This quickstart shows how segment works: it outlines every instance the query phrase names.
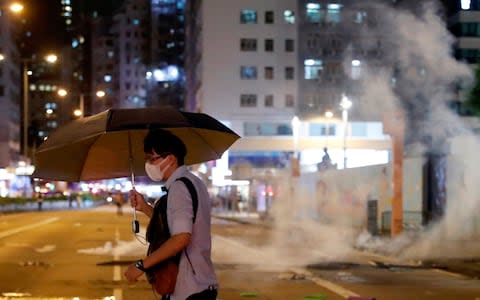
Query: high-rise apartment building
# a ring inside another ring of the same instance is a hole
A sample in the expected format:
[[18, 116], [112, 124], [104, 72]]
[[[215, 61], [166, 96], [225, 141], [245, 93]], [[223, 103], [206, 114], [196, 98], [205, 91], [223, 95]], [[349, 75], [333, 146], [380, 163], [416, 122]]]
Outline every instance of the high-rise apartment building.
[[[480, 1], [472, 0], [459, 0], [451, 1], [443, 0], [447, 26], [456, 39], [453, 50], [455, 58], [468, 64], [472, 67], [472, 69], [480, 63]], [[457, 93], [457, 97], [450, 102], [451, 108], [461, 115], [471, 115], [471, 111], [463, 104], [464, 100], [464, 96], [465, 88], [462, 92], [459, 88], [459, 93]]]
[[[232, 147], [231, 161], [246, 159], [252, 162], [267, 161], [275, 166], [284, 164], [284, 158], [293, 152], [302, 152], [301, 159], [304, 164], [313, 164], [320, 161], [322, 150], [327, 144], [331, 150], [330, 155], [343, 168], [345, 160], [340, 159], [348, 137], [350, 166], [361, 165], [361, 157], [367, 157], [366, 151], [377, 149], [383, 153], [370, 156], [378, 163], [386, 162], [389, 145], [384, 134], [381, 122], [373, 118], [358, 118], [360, 105], [355, 104], [356, 81], [362, 74], [362, 66], [367, 63], [371, 66], [379, 63], [376, 57], [382, 53], [378, 36], [363, 34], [361, 29], [375, 20], [375, 13], [357, 1], [298, 0], [266, 1], [243, 1], [206, 0], [202, 1], [187, 1], [186, 24], [186, 67], [187, 89], [186, 106], [190, 110], [205, 112], [226, 122], [244, 138]], [[340, 103], [347, 96], [353, 103], [350, 113], [350, 122], [342, 121]], [[335, 115], [330, 120], [324, 116], [329, 110]]]
[[0, 12], [0, 40], [0, 104], [1, 108], [0, 113], [0, 168], [5, 168], [10, 166], [20, 158], [21, 140], [20, 141], [21, 131], [21, 95], [22, 85], [20, 81], [21, 75], [20, 60], [20, 55], [15, 40], [15, 18], [2, 8]]
[[152, 0], [151, 5], [150, 28], [150, 52], [148, 62], [147, 86], [148, 90], [147, 105], [172, 105], [180, 108], [184, 107], [184, 55], [183, 55], [185, 44], [184, 19], [185, 0]]

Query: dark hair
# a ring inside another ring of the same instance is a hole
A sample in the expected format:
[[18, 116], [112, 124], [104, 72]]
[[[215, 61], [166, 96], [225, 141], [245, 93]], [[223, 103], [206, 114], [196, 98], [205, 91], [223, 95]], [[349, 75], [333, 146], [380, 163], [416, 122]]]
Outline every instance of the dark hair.
[[166, 130], [160, 129], [151, 129], [147, 134], [144, 139], [144, 153], [152, 153], [154, 152], [163, 157], [168, 156], [166, 155], [170, 154], [174, 155], [177, 159], [178, 165], [180, 166], [184, 164], [184, 159], [186, 155], [187, 151], [186, 147], [182, 140], [173, 134]]

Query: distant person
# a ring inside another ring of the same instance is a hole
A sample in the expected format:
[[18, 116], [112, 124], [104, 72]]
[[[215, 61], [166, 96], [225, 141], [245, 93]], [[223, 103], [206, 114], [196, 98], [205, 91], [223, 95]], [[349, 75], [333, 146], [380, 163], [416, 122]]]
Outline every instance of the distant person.
[[43, 199], [43, 195], [42, 193], [38, 193], [36, 201], [37, 202], [38, 210], [38, 211], [42, 211]]
[[116, 192], [114, 195], [113, 199], [115, 204], [117, 208], [117, 215], [123, 215], [123, 213], [122, 208], [124, 203], [124, 199], [122, 193], [120, 192]]
[[79, 194], [76, 195], [76, 200], [77, 208], [81, 208], [83, 205], [83, 200], [81, 195]]
[[[211, 213], [210, 198], [206, 187], [202, 180], [189, 171], [184, 164], [184, 160], [187, 150], [183, 142], [176, 136], [164, 130], [157, 129], [149, 131], [144, 140], [145, 164], [145, 169], [149, 178], [154, 181], [163, 181], [169, 193], [162, 201], [166, 199], [166, 215], [170, 237], [162, 244], [144, 258], [129, 266], [124, 275], [130, 283], [135, 282], [147, 270], [175, 256], [179, 256], [177, 278], [174, 292], [167, 296], [163, 295], [163, 299], [180, 300], [215, 300], [217, 295], [217, 281], [211, 257]], [[130, 201], [133, 208], [142, 212], [150, 218], [159, 216], [153, 216], [154, 208], [147, 203], [143, 195], [132, 189], [130, 193]], [[183, 180], [190, 181], [197, 196], [197, 209], [195, 214], [192, 193]], [[154, 204], [156, 209], [162, 202], [158, 201]]]

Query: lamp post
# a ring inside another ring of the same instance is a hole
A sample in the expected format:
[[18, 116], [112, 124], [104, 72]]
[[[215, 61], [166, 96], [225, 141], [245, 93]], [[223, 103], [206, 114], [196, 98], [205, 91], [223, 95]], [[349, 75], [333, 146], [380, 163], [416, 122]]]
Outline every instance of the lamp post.
[[[29, 76], [28, 71], [28, 63], [34, 60], [31, 58], [21, 58], [22, 66], [22, 70], [23, 92], [23, 153], [25, 158], [29, 157], [28, 156], [28, 141], [29, 107], [29, 100], [28, 87], [29, 83], [28, 76]], [[56, 63], [58, 59], [57, 55], [53, 54], [49, 54], [44, 57], [45, 61], [52, 64]]]
[[328, 110], [328, 111], [325, 112], [326, 124], [326, 128], [325, 132], [326, 136], [326, 143], [325, 147], [328, 147], [328, 142], [330, 131], [329, 133], [330, 125], [330, 119], [333, 118], [334, 115], [333, 112]]
[[343, 157], [344, 155], [344, 169], [348, 168], [347, 167], [347, 157], [346, 153], [347, 149], [347, 141], [348, 127], [347, 129], [348, 123], [348, 111], [352, 105], [352, 103], [345, 94], [342, 94], [342, 99], [340, 103], [340, 105], [342, 109], [343, 131], [344, 134], [343, 139], [344, 137], [343, 144], [344, 152]]

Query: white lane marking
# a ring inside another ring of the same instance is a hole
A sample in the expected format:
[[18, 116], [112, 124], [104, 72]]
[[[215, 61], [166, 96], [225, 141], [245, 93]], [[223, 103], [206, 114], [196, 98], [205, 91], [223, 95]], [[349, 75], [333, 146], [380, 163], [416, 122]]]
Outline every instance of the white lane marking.
[[36, 227], [48, 224], [56, 221], [59, 220], [59, 217], [52, 217], [39, 222], [15, 228], [1, 232], [0, 233], [0, 239], [21, 232], [36, 228]]
[[[116, 281], [121, 281], [122, 279], [121, 268], [120, 266], [115, 264], [113, 268], [113, 280]], [[118, 288], [114, 288], [113, 293], [114, 299], [117, 300], [122, 300], [123, 298], [123, 293], [122, 289], [117, 287]], [[113, 257], [114, 261], [120, 260], [120, 256], [118, 252], [117, 247], [113, 247]], [[120, 239], [120, 236], [118, 227], [116, 227], [115, 234], [115, 241], [117, 245]]]
[[347, 289], [340, 286], [329, 281], [315, 276], [309, 271], [305, 269], [301, 268], [293, 268], [292, 271], [296, 273], [304, 275], [306, 278], [312, 281], [318, 285], [323, 287], [331, 291], [336, 294], [341, 296], [346, 299], [350, 297], [360, 297], [359, 295]]
[[[305, 275], [305, 277], [318, 285], [323, 287], [344, 298], [353, 297], [359, 297], [359, 295], [351, 291], [324, 279], [318, 277], [314, 277], [312, 273], [305, 269], [299, 268], [293, 268], [292, 271], [299, 274]], [[256, 249], [248, 247], [241, 243], [237, 241], [229, 239], [225, 237], [217, 235], [214, 235], [214, 239], [218, 239], [222, 241], [230, 244], [238, 248], [242, 248], [253, 253], [257, 258], [262, 257], [268, 257], [263, 253]], [[319, 252], [320, 253], [326, 256], [326, 254]]]

